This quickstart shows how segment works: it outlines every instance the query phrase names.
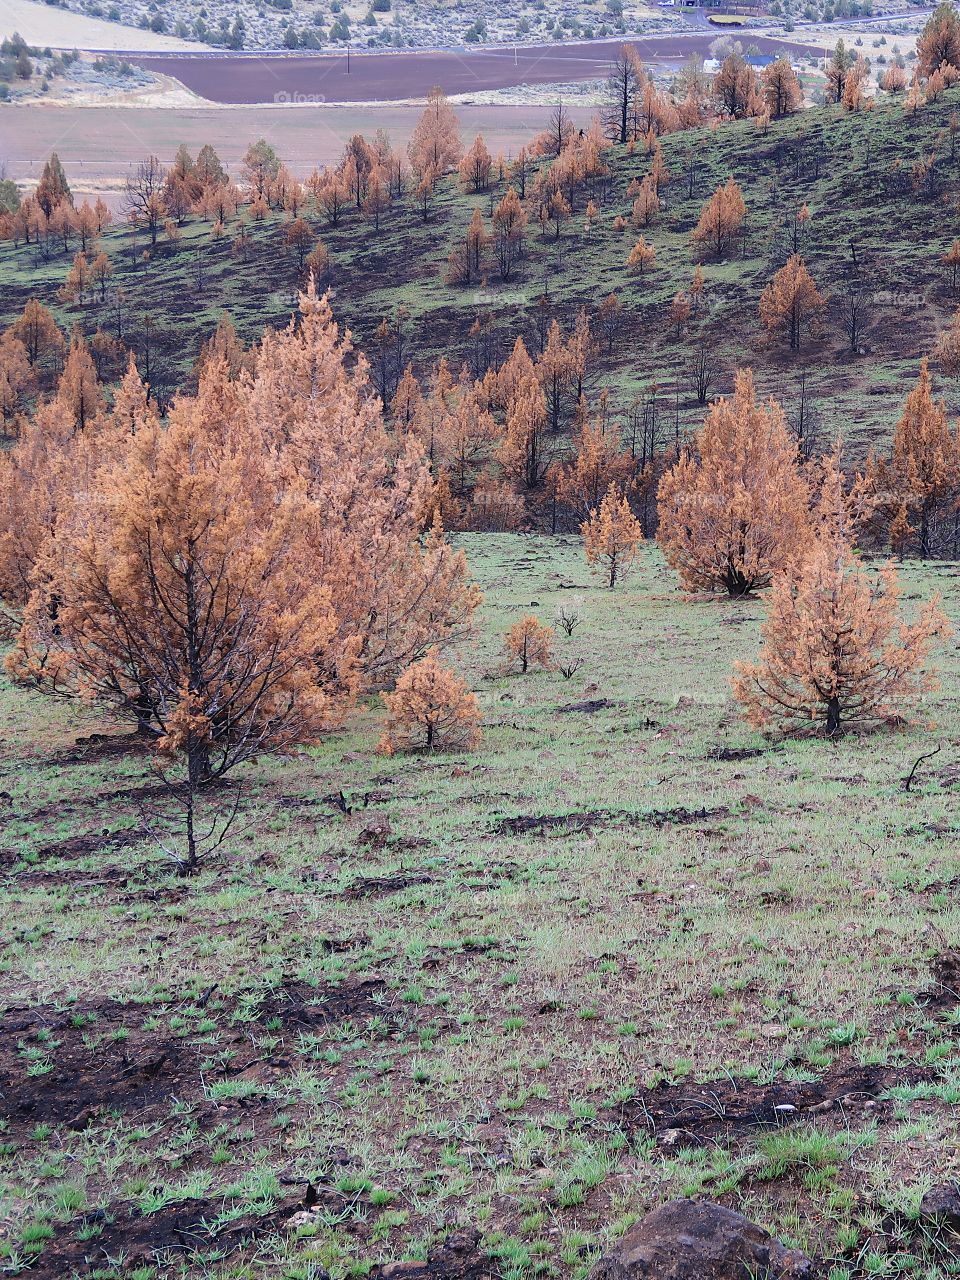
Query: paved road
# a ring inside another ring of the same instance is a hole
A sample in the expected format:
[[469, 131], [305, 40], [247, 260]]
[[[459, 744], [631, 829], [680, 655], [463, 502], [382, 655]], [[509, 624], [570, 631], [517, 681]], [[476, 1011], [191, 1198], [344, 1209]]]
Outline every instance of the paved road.
[[[346, 55], [278, 54], [206, 54], [134, 55], [130, 60], [141, 66], [175, 78], [206, 99], [227, 104], [400, 101], [423, 97], [429, 86], [438, 85], [450, 95], [545, 83], [590, 80], [604, 76], [623, 42], [619, 40], [543, 46], [427, 52], [351, 54], [348, 73]], [[721, 30], [630, 39], [645, 62], [680, 63], [693, 53], [704, 57]], [[745, 31], [731, 33], [769, 53], [788, 48], [797, 54], [822, 54], [822, 45], [756, 36]]]

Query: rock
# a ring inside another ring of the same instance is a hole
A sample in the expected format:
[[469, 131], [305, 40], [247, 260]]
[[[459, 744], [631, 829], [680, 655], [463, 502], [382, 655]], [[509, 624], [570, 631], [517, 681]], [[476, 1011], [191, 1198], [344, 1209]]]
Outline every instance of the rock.
[[613, 1250], [594, 1269], [590, 1280], [812, 1280], [813, 1272], [811, 1261], [798, 1251], [786, 1249], [764, 1229], [732, 1210], [708, 1201], [675, 1200], [662, 1205], [631, 1229]]
[[953, 1232], [960, 1234], [960, 1187], [956, 1184], [947, 1184], [931, 1188], [922, 1198], [920, 1206], [920, 1220], [934, 1226], [944, 1227]]
[[479, 1249], [480, 1233], [474, 1229], [453, 1232], [440, 1244], [429, 1250], [426, 1262], [396, 1262], [373, 1268], [369, 1274], [377, 1280], [491, 1280], [495, 1273], [491, 1259]]
[[656, 1145], [663, 1150], [678, 1150], [684, 1148], [696, 1149], [704, 1145], [703, 1140], [695, 1134], [680, 1128], [671, 1127], [656, 1132]]

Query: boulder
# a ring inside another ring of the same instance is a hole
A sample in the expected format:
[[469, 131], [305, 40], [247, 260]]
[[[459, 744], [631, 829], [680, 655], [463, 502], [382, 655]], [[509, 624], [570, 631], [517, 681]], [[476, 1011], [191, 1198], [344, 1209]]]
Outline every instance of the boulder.
[[786, 1249], [764, 1229], [733, 1210], [708, 1201], [674, 1200], [659, 1207], [631, 1229], [593, 1271], [591, 1280], [811, 1280], [814, 1274], [811, 1262], [799, 1251]]
[[945, 1228], [960, 1235], [960, 1187], [956, 1184], [945, 1184], [931, 1188], [923, 1197], [920, 1206], [920, 1220], [934, 1227]]

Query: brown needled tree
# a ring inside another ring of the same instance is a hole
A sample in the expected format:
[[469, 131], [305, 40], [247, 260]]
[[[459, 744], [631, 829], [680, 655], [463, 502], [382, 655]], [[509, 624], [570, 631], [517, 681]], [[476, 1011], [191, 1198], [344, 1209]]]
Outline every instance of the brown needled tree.
[[851, 549], [846, 522], [836, 518], [844, 509], [841, 474], [836, 456], [828, 461], [821, 500], [829, 508], [817, 522], [817, 535], [803, 557], [777, 577], [771, 594], [769, 614], [762, 628], [763, 644], [757, 663], [738, 663], [732, 686], [749, 722], [756, 728], [793, 732], [818, 728], [832, 737], [846, 728], [860, 728], [905, 720], [915, 713], [921, 694], [935, 686], [935, 678], [922, 668], [934, 641], [949, 635], [949, 624], [936, 599], [923, 606], [912, 625], [899, 619], [897, 575], [891, 563], [873, 581], [859, 568]]
[[196, 786], [262, 751], [314, 738], [331, 717], [319, 665], [337, 627], [328, 596], [310, 571], [302, 489], [281, 493], [256, 455], [239, 444], [226, 450], [197, 414], [185, 407], [167, 429], [146, 429], [133, 436], [120, 462], [97, 475], [91, 501], [73, 504], [40, 558], [38, 584], [27, 607], [20, 637], [6, 664], [12, 675], [59, 694], [79, 693], [110, 703], [155, 733], [161, 748], [185, 755], [190, 783]]
[[658, 491], [658, 541], [668, 562], [680, 573], [682, 584], [689, 590], [726, 590], [730, 596], [741, 596], [769, 585], [775, 575], [795, 558], [808, 530], [808, 489], [798, 466], [797, 448], [780, 405], [772, 399], [765, 405], [757, 404], [752, 372], [744, 370], [737, 373], [733, 398], [721, 398], [711, 406], [693, 451], [684, 448], [677, 463], [664, 474]]
[[747, 209], [739, 186], [731, 176], [725, 184], [717, 188], [703, 208], [697, 226], [692, 233], [693, 242], [719, 258], [732, 242], [739, 230]]
[[629, 255], [627, 264], [630, 270], [642, 276], [648, 268], [652, 266], [655, 261], [656, 255], [655, 248], [641, 236], [634, 245]]
[[409, 667], [400, 677], [393, 692], [380, 694], [387, 711], [387, 720], [378, 748], [383, 754], [392, 755], [399, 752], [474, 750], [481, 742], [481, 716], [476, 697], [468, 688], [464, 680], [440, 664], [436, 652], [431, 650], [423, 659]]
[[792, 350], [799, 350], [804, 328], [810, 320], [826, 307], [826, 300], [819, 292], [802, 258], [797, 254], [793, 254], [765, 288], [760, 301], [760, 318], [769, 331], [785, 332]]
[[896, 551], [902, 555], [914, 548], [922, 560], [938, 554], [956, 554], [956, 506], [960, 491], [960, 429], [951, 432], [943, 403], [934, 400], [928, 362], [923, 359], [917, 384], [909, 394], [894, 432], [891, 457], [876, 464], [870, 474], [872, 489], [892, 520], [891, 537]]
[[555, 633], [552, 627], [544, 626], [535, 615], [527, 615], [512, 626], [508, 631], [505, 643], [506, 667], [508, 671], [518, 667], [520, 673], [525, 674], [532, 668], [539, 667], [545, 670], [552, 670], [554, 666], [552, 648]]
[[931, 76], [945, 63], [949, 66], [960, 68], [960, 18], [954, 5], [944, 0], [929, 18], [917, 42], [918, 67], [922, 76]]
[[421, 180], [428, 174], [433, 182], [436, 177], [456, 167], [460, 162], [463, 151], [457, 116], [440, 88], [436, 87], [429, 91], [426, 106], [415, 128], [408, 147], [408, 154], [413, 171]]
[[612, 482], [599, 506], [581, 526], [585, 552], [588, 563], [610, 590], [627, 578], [634, 566], [640, 547], [644, 541], [642, 529], [623, 495]]
[[105, 701], [187, 761], [190, 786], [199, 785], [258, 753], [308, 740], [347, 709], [358, 691], [381, 688], [424, 654], [463, 630], [479, 599], [461, 554], [448, 547], [439, 526], [423, 531], [435, 487], [416, 440], [391, 441], [383, 425], [380, 401], [370, 391], [367, 370], [311, 287], [301, 298], [300, 316], [283, 333], [267, 332], [247, 374], [233, 379], [225, 357], [213, 354], [204, 363], [196, 396], [178, 397], [163, 428], [145, 406], [145, 392], [132, 369], [118, 395], [119, 413], [80, 423], [72, 383], [42, 411], [0, 469], [0, 501], [18, 533], [0, 540], [0, 588], [10, 609], [24, 609], [18, 642], [7, 663], [12, 674], [50, 692]]
[[799, 111], [803, 104], [803, 94], [800, 82], [788, 59], [783, 55], [763, 69], [762, 76], [762, 95], [768, 111], [771, 117], [778, 118]]

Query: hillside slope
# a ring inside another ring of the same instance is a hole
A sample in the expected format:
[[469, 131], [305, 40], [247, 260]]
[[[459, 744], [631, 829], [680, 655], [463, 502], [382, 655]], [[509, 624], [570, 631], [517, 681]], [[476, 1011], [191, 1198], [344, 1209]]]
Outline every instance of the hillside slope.
[[[910, 381], [957, 303], [942, 257], [952, 242], [960, 172], [949, 121], [960, 103], [960, 90], [952, 90], [911, 118], [896, 101], [851, 116], [836, 108], [811, 109], [760, 131], [752, 121], [667, 135], [662, 143], [669, 176], [663, 211], [642, 233], [657, 251], [654, 267], [637, 277], [625, 265], [638, 232], [613, 226], [617, 215], [630, 216], [629, 182], [650, 169], [644, 149], [611, 148], [606, 154], [612, 173], [607, 189], [595, 193], [601, 212], [585, 229], [584, 193], [555, 240], [552, 225], [542, 235], [531, 214], [524, 255], [512, 280], [500, 281], [490, 259], [485, 284], [463, 287], [445, 283], [443, 266], [453, 246], [461, 242], [475, 206], [487, 220], [507, 185], [501, 180], [486, 194], [468, 195], [454, 178], [446, 179], [428, 222], [408, 195], [385, 214], [379, 232], [355, 211], [331, 228], [309, 207], [304, 214], [331, 254], [330, 285], [337, 317], [352, 327], [361, 347], [373, 352], [378, 323], [407, 312], [405, 355], [422, 374], [442, 354], [455, 366], [465, 359], [503, 358], [519, 334], [533, 347], [554, 316], [569, 330], [582, 306], [594, 317], [604, 298], [615, 291], [624, 308], [612, 350], [600, 349], [593, 386], [608, 385], [621, 411], [655, 384], [662, 408], [687, 429], [700, 421], [690, 365], [701, 341], [718, 365], [713, 392], [729, 386], [736, 365], [753, 364], [761, 391], [776, 393], [794, 415], [802, 395], [826, 439], [841, 430], [857, 455], [890, 431]], [[175, 243], [160, 242], [149, 256], [145, 238], [126, 227], [109, 228], [103, 243], [114, 264], [107, 303], [65, 304], [57, 294], [77, 246], [45, 263], [31, 247], [0, 244], [0, 273], [5, 283], [0, 321], [9, 323], [33, 293], [51, 306], [64, 327], [117, 330], [141, 355], [149, 344], [151, 381], [164, 394], [184, 381], [201, 344], [227, 309], [245, 341], [254, 340], [264, 325], [283, 325], [295, 304], [299, 275], [295, 257], [284, 251], [284, 222], [276, 215], [250, 226], [249, 262], [240, 260], [232, 248], [235, 225], [213, 242], [209, 221], [189, 220]], [[788, 234], [803, 204], [811, 210], [801, 248], [814, 279], [831, 303], [798, 353], [766, 334], [757, 315], [761, 290], [789, 252]], [[748, 211], [743, 231], [729, 257], [704, 261], [705, 307], [679, 337], [667, 318], [671, 299], [689, 285], [696, 260], [689, 237], [706, 197], [731, 174], [741, 186]], [[852, 292], [862, 295], [868, 321], [857, 353], [850, 353], [842, 316], [843, 298]], [[469, 328], [479, 316], [485, 329], [481, 357]]]

